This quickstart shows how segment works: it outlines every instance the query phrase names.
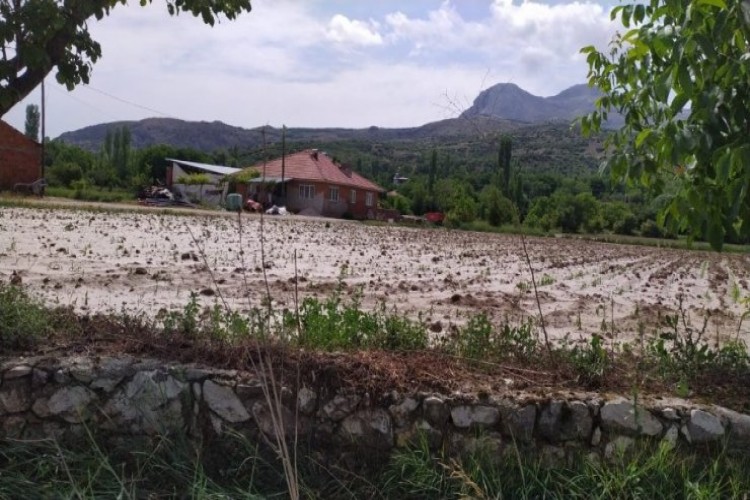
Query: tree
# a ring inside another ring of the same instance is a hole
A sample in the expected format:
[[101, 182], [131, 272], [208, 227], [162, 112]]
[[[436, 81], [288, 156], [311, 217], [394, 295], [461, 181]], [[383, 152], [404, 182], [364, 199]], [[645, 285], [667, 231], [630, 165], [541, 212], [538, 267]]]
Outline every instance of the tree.
[[691, 1], [651, 0], [645, 3], [619, 5], [612, 10], [611, 17], [620, 21], [627, 31], [615, 37], [608, 52], [601, 52], [593, 47], [583, 47], [589, 67], [589, 84], [598, 87], [603, 93], [594, 112], [581, 120], [583, 132], [597, 131], [613, 111], [624, 117], [624, 127], [608, 136], [606, 164], [614, 178], [643, 183], [659, 194], [667, 181], [675, 178], [680, 181], [660, 219], [674, 228], [688, 232], [693, 237], [706, 237], [714, 249], [720, 250], [725, 239], [750, 234], [750, 93], [750, 4], [740, 0], [695, 0]]
[[487, 220], [491, 226], [499, 226], [503, 224], [509, 224], [516, 221], [516, 210], [511, 200], [504, 196], [497, 186], [490, 184], [485, 187], [480, 194], [480, 204], [481, 216]]
[[431, 154], [428, 182], [428, 193], [430, 198], [434, 198], [434, 189], [436, 177], [437, 167], [437, 151], [433, 147]]
[[166, 173], [167, 167], [170, 162], [166, 158], [172, 158], [189, 161], [195, 161], [201, 163], [211, 163], [211, 157], [205, 153], [189, 148], [177, 148], [163, 144], [158, 144], [136, 150], [134, 153], [134, 170], [139, 174], [145, 175], [153, 182], [164, 182], [166, 179]]
[[118, 176], [123, 182], [128, 178], [130, 171], [130, 147], [131, 137], [130, 128], [123, 126], [115, 130], [114, 134], [113, 147], [110, 157], [113, 166], [116, 171]]
[[25, 135], [31, 139], [38, 142], [39, 141], [40, 119], [40, 115], [39, 106], [30, 103], [26, 108]]
[[56, 186], [71, 187], [73, 183], [82, 179], [83, 177], [83, 172], [81, 166], [75, 163], [65, 161], [54, 164], [47, 172], [47, 176], [51, 185]]
[[539, 196], [534, 202], [524, 222], [526, 226], [539, 228], [545, 231], [550, 231], [558, 226], [559, 216], [557, 209], [557, 203], [554, 202], [551, 197], [543, 196]]
[[84, 173], [91, 170], [95, 162], [95, 158], [92, 153], [74, 145], [68, 144], [59, 140], [48, 141], [45, 147], [45, 165], [48, 167], [54, 164], [69, 162], [80, 166]]
[[446, 224], [451, 227], [458, 227], [462, 224], [472, 222], [476, 216], [476, 204], [472, 198], [464, 193], [456, 197], [453, 201], [450, 209], [446, 215]]
[[506, 135], [501, 137], [498, 155], [498, 164], [499, 172], [502, 176], [502, 186], [503, 194], [507, 197], [511, 197], [511, 169], [512, 147], [512, 138]]
[[411, 190], [411, 210], [416, 215], [422, 215], [428, 210], [428, 190], [422, 182], [415, 182]]
[[[93, 18], [100, 20], [119, 4], [125, 4], [127, 0], [0, 0], [0, 40], [2, 44], [0, 55], [0, 117], [31, 92], [53, 68], [57, 68], [56, 79], [71, 91], [79, 83], [88, 83], [92, 65], [101, 57], [101, 47], [91, 36], [88, 30], [88, 21]], [[167, 0], [166, 5], [170, 16], [185, 11], [201, 17], [204, 23], [212, 26], [221, 15], [231, 20], [243, 12], [251, 11], [251, 0]], [[152, 0], [140, 0], [141, 5], [145, 5]]]

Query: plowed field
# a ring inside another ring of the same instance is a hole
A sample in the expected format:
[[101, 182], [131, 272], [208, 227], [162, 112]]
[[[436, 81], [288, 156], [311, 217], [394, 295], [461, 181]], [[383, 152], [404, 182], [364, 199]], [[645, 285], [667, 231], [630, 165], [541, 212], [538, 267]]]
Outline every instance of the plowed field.
[[[240, 233], [236, 216], [181, 216], [158, 213], [113, 213], [55, 209], [7, 208], [0, 209], [0, 279], [7, 282], [15, 271], [29, 290], [50, 304], [71, 305], [81, 312], [124, 311], [157, 315], [159, 311], [183, 308], [194, 292], [205, 305], [223, 302], [241, 311], [262, 304], [266, 279], [278, 308], [294, 308], [294, 295], [327, 297], [340, 283], [344, 296], [362, 292], [363, 308], [385, 305], [429, 322], [438, 334], [466, 321], [468, 316], [482, 311], [499, 321], [539, 316], [519, 236], [385, 226], [369, 226], [352, 222], [266, 217], [262, 235], [259, 217], [243, 216]], [[555, 238], [526, 238], [546, 325], [552, 337], [586, 338], [595, 333], [622, 340], [664, 329], [664, 318], [682, 306], [689, 322], [700, 329], [707, 317], [706, 335], [715, 340], [736, 336], [743, 307], [740, 299], [748, 294], [750, 269], [748, 256], [598, 243], [584, 240]], [[750, 320], [739, 334], [748, 342]], [[261, 238], [264, 242], [265, 258], [261, 256]]]

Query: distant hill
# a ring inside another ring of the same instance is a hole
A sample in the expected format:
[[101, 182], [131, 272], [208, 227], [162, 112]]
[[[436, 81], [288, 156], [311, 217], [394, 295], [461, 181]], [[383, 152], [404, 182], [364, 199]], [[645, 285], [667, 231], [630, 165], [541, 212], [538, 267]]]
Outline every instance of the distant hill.
[[[596, 99], [601, 95], [599, 91], [584, 84], [573, 86], [552, 97], [540, 97], [532, 94], [511, 83], [502, 83], [493, 86], [481, 92], [471, 107], [460, 115], [465, 118], [472, 118], [480, 116], [531, 123], [558, 121], [569, 122], [594, 110]], [[620, 120], [618, 116], [609, 121], [611, 126], [619, 125]]]
[[[501, 83], [482, 91], [471, 106], [457, 118], [429, 123], [418, 127], [398, 128], [371, 127], [362, 129], [330, 128], [287, 128], [287, 139], [292, 142], [328, 142], [360, 140], [387, 142], [449, 138], [456, 139], [508, 132], [533, 124], [556, 122], [568, 123], [577, 117], [592, 111], [599, 92], [584, 84], [571, 87], [552, 97], [541, 97], [533, 95], [514, 84]], [[232, 126], [219, 121], [207, 122], [191, 122], [169, 118], [151, 118], [143, 120], [115, 122], [91, 126], [61, 134], [58, 139], [93, 151], [98, 150], [103, 142], [108, 130], [122, 126], [130, 127], [133, 147], [140, 148], [156, 144], [167, 144], [177, 147], [189, 147], [203, 151], [210, 152], [239, 146], [248, 149], [260, 147], [264, 141], [260, 128], [245, 128]], [[275, 142], [280, 136], [280, 130], [266, 128], [268, 142]]]
[[[137, 148], [158, 144], [167, 144], [177, 147], [188, 147], [208, 152], [240, 146], [246, 149], [260, 147], [263, 143], [262, 128], [246, 129], [225, 124], [219, 121], [209, 122], [193, 122], [167, 118], [150, 118], [138, 121], [123, 121], [100, 124], [61, 134], [58, 139], [94, 152], [100, 148], [108, 131], [126, 125], [131, 131], [131, 144]], [[287, 128], [287, 140], [291, 142], [323, 142], [361, 140], [378, 141], [398, 141], [421, 140], [433, 138], [456, 138], [506, 132], [516, 129], [520, 124], [488, 117], [480, 117], [470, 120], [462, 118], [449, 119], [409, 128], [390, 128], [372, 127], [361, 129], [331, 128]], [[277, 142], [281, 133], [280, 129], [266, 126], [267, 142]]]
[[126, 125], [130, 130], [132, 147], [140, 148], [158, 144], [168, 144], [179, 147], [189, 147], [204, 151], [212, 151], [225, 148], [244, 143], [250, 131], [242, 128], [230, 126], [219, 121], [207, 122], [192, 122], [168, 118], [150, 118], [138, 121], [122, 121], [100, 124], [61, 134], [58, 138], [63, 141], [96, 152], [104, 142], [107, 132]]
[[[287, 152], [309, 148], [319, 148], [346, 162], [355, 162], [359, 169], [384, 183], [394, 171], [413, 172], [423, 168], [431, 151], [437, 148], [446, 162], [464, 165], [479, 172], [495, 164], [500, 136], [507, 134], [513, 137], [513, 156], [525, 169], [574, 175], [591, 171], [597, 168], [602, 150], [601, 137], [585, 138], [570, 123], [574, 117], [592, 110], [598, 93], [584, 85], [574, 86], [555, 96], [546, 98], [535, 96], [512, 84], [500, 84], [482, 92], [471, 107], [459, 117], [429, 123], [416, 127], [395, 128], [371, 127], [358, 129], [338, 128], [287, 128]], [[131, 131], [131, 144], [137, 149], [161, 143], [180, 148], [192, 148], [208, 153], [225, 152], [241, 164], [252, 164], [262, 160], [264, 155], [273, 157], [281, 154], [281, 130], [273, 127], [241, 128], [218, 122], [192, 122], [168, 118], [151, 118], [138, 121], [125, 121], [100, 124], [62, 134], [58, 139], [94, 151], [99, 151], [108, 131], [126, 125]], [[220, 154], [216, 161], [225, 161]]]

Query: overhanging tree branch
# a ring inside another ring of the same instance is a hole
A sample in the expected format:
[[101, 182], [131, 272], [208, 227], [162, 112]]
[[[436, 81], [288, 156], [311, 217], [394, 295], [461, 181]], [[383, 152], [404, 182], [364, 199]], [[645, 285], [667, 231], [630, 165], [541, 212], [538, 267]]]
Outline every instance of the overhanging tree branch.
[[[88, 83], [92, 66], [101, 55], [101, 47], [89, 34], [87, 21], [92, 18], [101, 19], [109, 14], [117, 4], [125, 4], [127, 0], [0, 0], [0, 42], [3, 48], [0, 63], [0, 116], [2, 116], [18, 102], [25, 98], [55, 67], [57, 81], [71, 89], [81, 83]], [[220, 16], [233, 19], [243, 12], [251, 11], [251, 0], [168, 0], [166, 4], [170, 16], [186, 11], [202, 19], [206, 24], [213, 25]], [[152, 0], [139, 0], [142, 6], [150, 4]]]

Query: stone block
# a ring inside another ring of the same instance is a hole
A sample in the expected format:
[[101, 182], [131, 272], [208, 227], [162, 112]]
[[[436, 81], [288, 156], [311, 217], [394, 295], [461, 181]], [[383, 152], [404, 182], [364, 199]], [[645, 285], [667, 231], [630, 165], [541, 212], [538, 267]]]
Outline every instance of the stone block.
[[613, 402], [609, 402], [604, 405], [601, 410], [601, 422], [604, 431], [613, 434], [621, 434], [629, 436], [636, 436], [640, 435], [653, 436], [659, 436], [663, 430], [662, 423], [645, 408], [640, 406], [636, 407], [632, 402], [625, 400], [620, 400]]

